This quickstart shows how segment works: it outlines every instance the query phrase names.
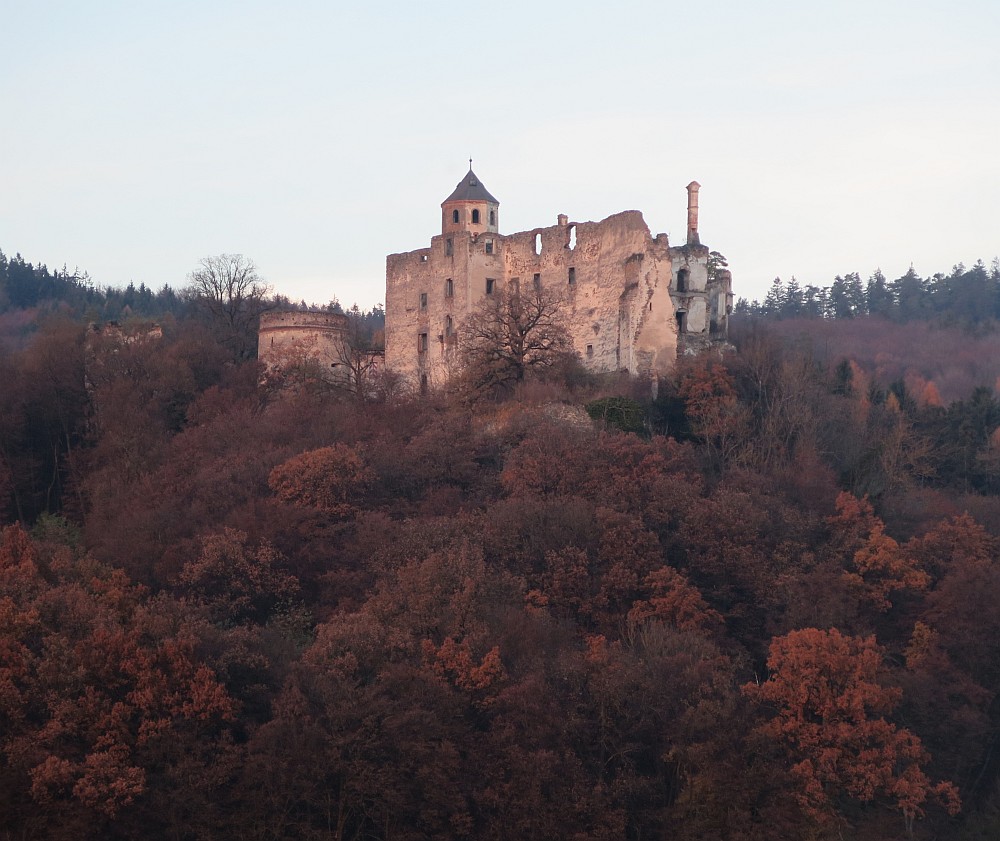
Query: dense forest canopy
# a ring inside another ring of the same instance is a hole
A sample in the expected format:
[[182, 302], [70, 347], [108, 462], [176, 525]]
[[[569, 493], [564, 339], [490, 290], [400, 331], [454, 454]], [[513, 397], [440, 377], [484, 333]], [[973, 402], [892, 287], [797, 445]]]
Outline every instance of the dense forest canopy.
[[[734, 324], [732, 351], [682, 359], [653, 399], [644, 383], [586, 376], [570, 364], [532, 369], [503, 392], [470, 389], [416, 396], [395, 382], [346, 397], [319, 380], [267, 377], [187, 295], [150, 294], [128, 313], [80, 277], [32, 266], [3, 258], [0, 360], [0, 839], [105, 839], [713, 839], [985, 839], [1000, 834], [1000, 403], [991, 381], [936, 379], [882, 358], [878, 337], [893, 323], [919, 343], [951, 328], [870, 314], [823, 318], [814, 338], [763, 311]], [[983, 321], [970, 341], [991, 341], [993, 325]], [[375, 332], [379, 315], [357, 313]]]

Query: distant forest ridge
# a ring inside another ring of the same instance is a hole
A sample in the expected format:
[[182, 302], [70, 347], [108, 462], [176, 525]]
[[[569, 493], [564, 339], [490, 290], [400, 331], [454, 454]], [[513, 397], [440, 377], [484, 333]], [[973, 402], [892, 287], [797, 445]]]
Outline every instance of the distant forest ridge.
[[[88, 273], [77, 268], [69, 271], [65, 264], [62, 269], [52, 271], [44, 263], [34, 264], [25, 260], [19, 252], [9, 258], [0, 249], [0, 315], [14, 311], [36, 309], [67, 312], [96, 321], [112, 321], [132, 317], [160, 320], [169, 315], [177, 318], [187, 315], [189, 303], [182, 291], [166, 284], [156, 292], [142, 282], [138, 286], [132, 282], [123, 287], [96, 285]], [[273, 308], [292, 309], [328, 309], [335, 312], [349, 312], [359, 317], [366, 323], [377, 322], [375, 329], [380, 329], [385, 317], [381, 305], [377, 305], [370, 311], [362, 311], [356, 306], [346, 311], [335, 298], [323, 306], [310, 305], [303, 301], [296, 303], [281, 294], [270, 296], [269, 301]]]
[[763, 301], [740, 298], [734, 310], [740, 314], [780, 319], [793, 318], [854, 318], [865, 315], [880, 316], [893, 321], [938, 320], [968, 324], [976, 324], [1000, 318], [1000, 259], [994, 258], [989, 268], [980, 260], [968, 269], [960, 262], [948, 274], [938, 273], [923, 279], [912, 267], [901, 277], [890, 281], [878, 269], [864, 282], [857, 272], [837, 276], [830, 286], [801, 285], [794, 277], [786, 283], [777, 277]]

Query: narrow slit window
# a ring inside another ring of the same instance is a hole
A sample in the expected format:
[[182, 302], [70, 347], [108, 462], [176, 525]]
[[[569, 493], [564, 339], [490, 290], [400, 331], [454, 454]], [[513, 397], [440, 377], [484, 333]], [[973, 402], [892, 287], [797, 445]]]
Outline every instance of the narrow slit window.
[[534, 251], [536, 255], [540, 255], [542, 251], [542, 238], [540, 233], [535, 234], [534, 241]]
[[420, 304], [420, 309], [425, 310], [427, 307], [427, 292], [421, 292], [419, 300]]
[[533, 273], [533, 286], [535, 290], [540, 290], [541, 286], [541, 277], [540, 273]]
[[451, 316], [446, 316], [444, 326], [444, 336], [447, 338], [452, 336], [453, 332], [453, 320]]
[[575, 267], [570, 267], [568, 270], [568, 285], [575, 285], [576, 281], [576, 274]]
[[593, 345], [589, 344], [586, 347], [586, 354], [588, 358], [592, 358], [593, 356]]
[[445, 255], [450, 257], [453, 253], [453, 241], [451, 238], [447, 238], [445, 244]]
[[576, 246], [577, 237], [576, 236], [576, 225], [571, 225], [568, 230], [567, 248], [570, 250], [574, 250]]
[[449, 277], [445, 282], [445, 291], [444, 293], [446, 298], [452, 298], [454, 293], [453, 284], [453, 280]]
[[490, 210], [489, 215], [489, 225], [494, 227], [496, 223], [495, 218], [495, 212], [492, 210]]
[[453, 223], [457, 223], [460, 221], [459, 210], [455, 209], [452, 213], [452, 219]]
[[486, 278], [486, 283], [485, 290], [487, 295], [491, 295], [494, 293], [496, 284], [496, 279], [492, 278]]
[[418, 353], [425, 353], [428, 348], [428, 333], [419, 333], [418, 336]]

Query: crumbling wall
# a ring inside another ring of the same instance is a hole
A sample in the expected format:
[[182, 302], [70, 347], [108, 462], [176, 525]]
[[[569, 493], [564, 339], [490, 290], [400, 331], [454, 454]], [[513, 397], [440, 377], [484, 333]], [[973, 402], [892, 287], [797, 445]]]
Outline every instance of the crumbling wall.
[[310, 364], [331, 379], [343, 378], [346, 372], [337, 370], [344, 364], [349, 321], [345, 315], [323, 312], [296, 311], [264, 312], [260, 318], [260, 325], [258, 337], [258, 359], [269, 368], [280, 368]]
[[631, 375], [656, 377], [672, 370], [680, 345], [688, 349], [705, 345], [724, 328], [731, 297], [730, 286], [713, 285], [708, 272], [709, 249], [697, 243], [671, 248], [665, 233], [652, 236], [639, 211], [624, 211], [597, 222], [571, 222], [561, 215], [556, 225], [505, 235], [493, 232], [448, 231], [431, 239], [431, 247], [386, 257], [386, 367], [424, 388], [441, 384], [454, 374], [458, 361], [457, 334], [462, 322], [489, 291], [517, 284], [526, 291], [536, 283], [560, 298], [566, 326], [583, 363], [594, 372], [628, 371]]

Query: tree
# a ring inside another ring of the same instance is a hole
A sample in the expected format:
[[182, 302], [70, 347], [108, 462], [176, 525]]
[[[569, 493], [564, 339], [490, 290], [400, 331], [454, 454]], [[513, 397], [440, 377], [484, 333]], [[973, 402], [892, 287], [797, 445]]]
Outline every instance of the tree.
[[201, 259], [198, 269], [189, 275], [189, 285], [186, 290], [190, 299], [205, 311], [217, 330], [221, 340], [239, 360], [251, 359], [255, 353], [257, 326], [260, 313], [270, 308], [266, 300], [271, 288], [262, 281], [252, 260], [240, 254], [221, 254]]
[[837, 800], [844, 796], [866, 803], [881, 797], [892, 798], [902, 813], [909, 833], [929, 797], [939, 799], [953, 815], [959, 810], [958, 792], [950, 782], [932, 784], [921, 767], [930, 759], [917, 736], [883, 718], [897, 706], [901, 692], [879, 685], [877, 677], [882, 665], [882, 655], [873, 637], [861, 638], [843, 635], [835, 629], [825, 631], [808, 627], [772, 640], [767, 664], [771, 677], [762, 684], [747, 684], [743, 690], [750, 698], [776, 707], [776, 716], [761, 727], [761, 733], [776, 740], [792, 762], [791, 774], [799, 786], [797, 797], [805, 812], [821, 824], [837, 814]]
[[373, 398], [383, 396], [385, 389], [381, 388], [381, 380], [387, 373], [384, 368], [384, 330], [372, 330], [369, 313], [363, 313], [355, 304], [347, 314], [349, 320], [347, 330], [335, 348], [334, 375], [330, 385], [351, 395], [360, 403]]
[[549, 291], [539, 287], [522, 293], [517, 286], [495, 290], [483, 298], [461, 327], [459, 333], [462, 364], [467, 384], [473, 391], [481, 394], [502, 392], [524, 381], [530, 371], [540, 372], [552, 369], [573, 358], [572, 344], [562, 316], [561, 299]]

